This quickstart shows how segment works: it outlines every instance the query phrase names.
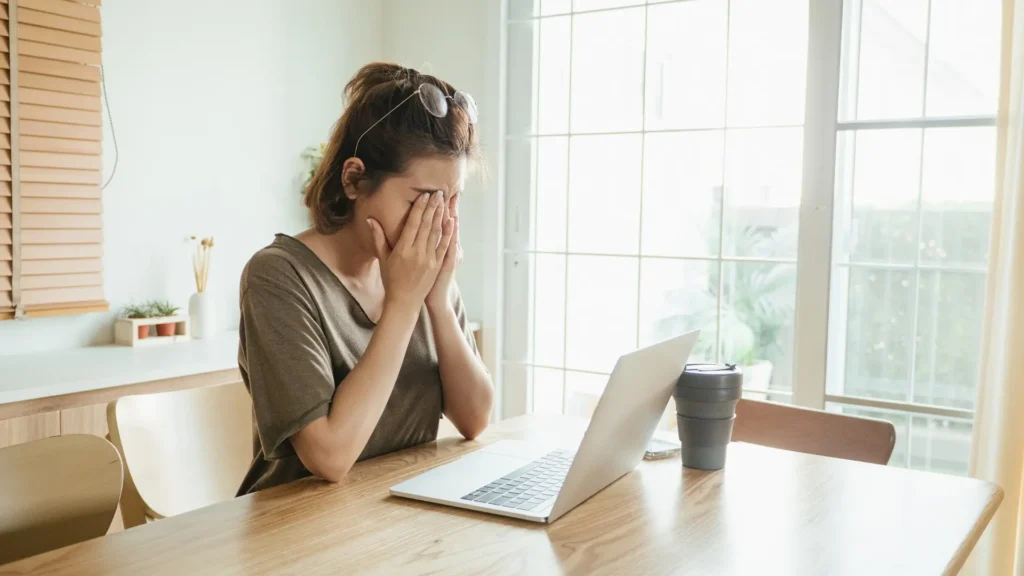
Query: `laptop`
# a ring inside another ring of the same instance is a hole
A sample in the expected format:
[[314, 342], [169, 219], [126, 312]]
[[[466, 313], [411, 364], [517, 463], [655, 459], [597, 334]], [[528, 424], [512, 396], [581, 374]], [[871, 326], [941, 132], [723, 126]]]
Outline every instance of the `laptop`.
[[533, 443], [505, 440], [488, 445], [451, 463], [435, 468], [392, 487], [390, 493], [396, 496], [542, 523], [552, 522], [635, 468], [644, 454], [697, 338], [698, 330], [627, 354], [619, 358], [578, 448], [545, 446]]

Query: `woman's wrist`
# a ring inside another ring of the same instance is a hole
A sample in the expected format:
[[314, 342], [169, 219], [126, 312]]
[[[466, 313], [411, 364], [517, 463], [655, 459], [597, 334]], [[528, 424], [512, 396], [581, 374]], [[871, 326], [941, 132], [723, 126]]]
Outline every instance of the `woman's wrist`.
[[415, 325], [422, 307], [424, 303], [408, 298], [395, 298], [393, 299], [385, 299], [381, 317], [378, 325], [382, 323], [387, 319], [392, 319]]

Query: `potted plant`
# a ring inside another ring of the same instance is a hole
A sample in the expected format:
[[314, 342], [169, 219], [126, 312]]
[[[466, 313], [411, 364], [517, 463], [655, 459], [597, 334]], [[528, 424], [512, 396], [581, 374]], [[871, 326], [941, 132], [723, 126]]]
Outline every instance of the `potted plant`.
[[310, 146], [305, 149], [301, 155], [304, 169], [303, 182], [303, 191], [309, 182], [313, 177], [322, 161], [327, 148], [328, 143], [324, 142], [316, 146]]
[[[152, 317], [152, 312], [148, 305], [144, 305], [129, 304], [122, 309], [121, 317], [132, 319], [143, 319]], [[150, 325], [139, 325], [137, 329], [138, 331], [138, 339], [146, 339], [149, 335], [150, 329]]]
[[[157, 317], [170, 317], [175, 315], [180, 308], [167, 301], [158, 301], [152, 302], [148, 305]], [[176, 322], [164, 322], [156, 325], [157, 335], [161, 337], [174, 336], [176, 329]]]

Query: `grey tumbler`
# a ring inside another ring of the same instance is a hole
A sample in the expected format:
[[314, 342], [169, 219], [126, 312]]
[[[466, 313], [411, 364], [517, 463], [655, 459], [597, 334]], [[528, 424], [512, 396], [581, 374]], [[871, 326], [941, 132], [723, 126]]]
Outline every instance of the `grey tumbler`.
[[677, 424], [679, 437], [682, 445], [682, 460], [685, 467], [706, 470], [717, 470], [723, 468], [735, 418], [735, 407], [742, 394], [742, 371], [734, 365], [718, 364], [688, 364], [676, 383], [674, 394], [677, 411]]

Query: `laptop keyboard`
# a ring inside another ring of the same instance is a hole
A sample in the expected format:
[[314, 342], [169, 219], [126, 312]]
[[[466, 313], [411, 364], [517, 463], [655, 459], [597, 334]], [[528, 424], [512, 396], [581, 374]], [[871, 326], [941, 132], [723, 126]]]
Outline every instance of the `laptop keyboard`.
[[556, 450], [462, 497], [463, 500], [490, 504], [496, 506], [527, 511], [532, 510], [557, 495], [560, 489], [574, 457], [575, 452], [564, 450]]

